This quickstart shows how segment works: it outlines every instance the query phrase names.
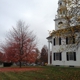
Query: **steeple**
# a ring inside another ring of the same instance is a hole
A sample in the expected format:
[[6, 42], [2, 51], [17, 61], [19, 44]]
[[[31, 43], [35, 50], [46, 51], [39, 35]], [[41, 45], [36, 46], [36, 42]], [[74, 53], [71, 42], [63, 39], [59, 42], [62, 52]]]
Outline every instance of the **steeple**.
[[59, 0], [58, 3], [57, 15], [56, 16], [54, 22], [55, 20], [55, 28], [56, 30], [65, 28], [70, 27], [71, 27], [75, 26], [80, 25], [80, 0]]
[[59, 0], [58, 3], [57, 15], [56, 16], [54, 22], [55, 20], [55, 28], [56, 30], [60, 29], [65, 28], [68, 26], [68, 22], [66, 18], [65, 18], [67, 15], [67, 11], [66, 0]]
[[64, 17], [66, 16], [67, 10], [66, 4], [66, 0], [59, 0], [58, 3], [58, 7], [57, 14], [59, 18]]

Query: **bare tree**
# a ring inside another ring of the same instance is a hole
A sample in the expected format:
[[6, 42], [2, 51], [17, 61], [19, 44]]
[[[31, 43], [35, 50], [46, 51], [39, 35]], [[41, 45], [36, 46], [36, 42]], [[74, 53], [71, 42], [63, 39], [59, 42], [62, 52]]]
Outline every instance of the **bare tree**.
[[13, 30], [10, 31], [6, 39], [6, 43], [2, 48], [6, 56], [6, 59], [7, 61], [18, 62], [20, 63], [20, 67], [21, 67], [21, 63], [22, 61], [26, 61], [27, 59], [27, 55], [31, 53], [32, 53], [33, 50], [36, 46], [36, 40], [35, 42], [36, 37], [33, 33], [32, 31], [29, 31], [28, 26], [26, 26], [24, 22], [20, 21], [18, 21], [17, 26], [14, 28], [13, 26]]

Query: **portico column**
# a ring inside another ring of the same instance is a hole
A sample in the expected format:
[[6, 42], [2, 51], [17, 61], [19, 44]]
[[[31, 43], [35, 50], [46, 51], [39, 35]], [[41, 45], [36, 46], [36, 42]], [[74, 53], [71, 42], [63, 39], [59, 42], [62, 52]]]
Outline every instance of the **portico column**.
[[53, 37], [52, 40], [52, 57], [51, 55], [52, 59], [52, 66], [53, 64]]
[[48, 65], [50, 65], [50, 42], [48, 40]]

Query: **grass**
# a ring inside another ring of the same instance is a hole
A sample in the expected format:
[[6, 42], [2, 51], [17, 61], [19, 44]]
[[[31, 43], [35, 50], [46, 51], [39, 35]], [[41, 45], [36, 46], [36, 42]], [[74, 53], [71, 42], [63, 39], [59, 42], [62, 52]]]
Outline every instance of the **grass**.
[[41, 68], [44, 70], [31, 71], [17, 72], [0, 72], [0, 80], [80, 80], [80, 68], [76, 68], [64, 67], [57, 67], [49, 66], [45, 66]]

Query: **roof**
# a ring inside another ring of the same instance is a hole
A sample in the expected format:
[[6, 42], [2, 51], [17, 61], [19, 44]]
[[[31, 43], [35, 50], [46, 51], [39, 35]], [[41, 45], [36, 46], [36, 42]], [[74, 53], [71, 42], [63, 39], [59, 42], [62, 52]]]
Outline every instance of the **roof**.
[[52, 37], [53, 36], [49, 36], [45, 39], [51, 39]]
[[53, 31], [51, 32], [49, 37], [47, 37], [47, 39], [51, 38], [53, 36], [62, 36], [66, 34], [67, 34], [71, 33], [69, 34], [73, 33], [80, 32], [80, 25], [76, 26], [74, 26], [66, 28], [67, 29], [62, 29], [55, 31]]

